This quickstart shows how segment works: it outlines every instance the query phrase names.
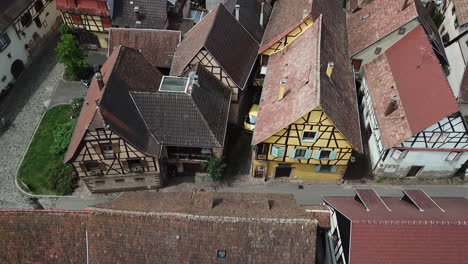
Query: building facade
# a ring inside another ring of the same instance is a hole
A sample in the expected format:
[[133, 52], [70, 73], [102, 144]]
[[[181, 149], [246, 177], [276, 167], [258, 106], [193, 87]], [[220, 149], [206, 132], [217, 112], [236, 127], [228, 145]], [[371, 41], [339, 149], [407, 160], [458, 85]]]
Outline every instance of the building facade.
[[451, 41], [464, 32], [468, 30], [468, 2], [461, 0], [444, 0], [438, 7], [438, 11], [443, 15], [443, 19], [442, 23], [439, 28], [439, 32], [443, 39], [446, 44]]
[[31, 62], [33, 53], [38, 50], [49, 35], [54, 33], [57, 27], [57, 19], [59, 15], [55, 8], [55, 0], [33, 0], [29, 1], [5, 1], [0, 4], [0, 86], [0, 93], [4, 93], [12, 85], [22, 72]]

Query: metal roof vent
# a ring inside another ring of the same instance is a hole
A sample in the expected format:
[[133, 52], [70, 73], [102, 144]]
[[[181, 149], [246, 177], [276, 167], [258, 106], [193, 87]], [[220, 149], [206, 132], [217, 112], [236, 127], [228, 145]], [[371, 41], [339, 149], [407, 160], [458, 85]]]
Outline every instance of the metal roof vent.
[[361, 19], [364, 20], [365, 20], [370, 17], [370, 14], [366, 14], [362, 16]]

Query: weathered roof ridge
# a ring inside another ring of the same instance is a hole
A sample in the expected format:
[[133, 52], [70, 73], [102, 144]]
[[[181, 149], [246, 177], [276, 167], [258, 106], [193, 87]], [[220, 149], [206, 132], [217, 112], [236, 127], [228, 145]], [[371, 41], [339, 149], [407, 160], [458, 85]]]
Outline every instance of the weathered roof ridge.
[[436, 220], [361, 220], [357, 219], [359, 220], [352, 220], [353, 225], [354, 224], [362, 224], [383, 225], [442, 225], [446, 226], [450, 225], [461, 226], [468, 226], [468, 221], [466, 220], [448, 220], [444, 221]]

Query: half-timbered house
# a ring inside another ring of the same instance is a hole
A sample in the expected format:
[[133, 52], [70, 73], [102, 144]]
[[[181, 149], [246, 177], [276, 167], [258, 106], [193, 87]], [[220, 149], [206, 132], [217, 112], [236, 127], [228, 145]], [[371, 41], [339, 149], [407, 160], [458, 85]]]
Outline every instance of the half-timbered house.
[[390, 48], [364, 67], [364, 76], [360, 91], [362, 98], [361, 108], [366, 132], [366, 141], [373, 171], [376, 176], [403, 177], [412, 177], [416, 176], [429, 177], [452, 176], [467, 161], [468, 139], [466, 122], [461, 114], [456, 100], [433, 48], [422, 26], [418, 26]]
[[112, 24], [111, 20], [113, 0], [57, 0], [57, 8], [62, 13], [63, 21], [77, 32], [81, 42], [92, 44], [103, 48], [107, 47], [107, 40], [108, 30]]
[[293, 42], [286, 46], [283, 50], [270, 56], [260, 103], [258, 118], [253, 137], [254, 152], [251, 172], [253, 176], [267, 178], [286, 177], [292, 180], [339, 180], [343, 175], [354, 151], [361, 151], [361, 141], [356, 93], [351, 65], [347, 59], [346, 38], [345, 15], [337, 1], [329, 6], [337, 12], [332, 19], [324, 21], [321, 16]]
[[49, 36], [53, 35], [59, 23], [59, 13], [55, 8], [55, 0], [25, 0], [21, 1], [11, 0], [2, 0], [0, 3], [0, 97], [2, 97], [11, 87], [26, 67], [32, 62], [33, 56], [43, 45]]
[[176, 76], [182, 76], [198, 63], [205, 66], [208, 70], [232, 90], [231, 107], [229, 121], [235, 123], [239, 122], [239, 106], [243, 98], [241, 91], [247, 88], [249, 77], [256, 61], [259, 44], [242, 26], [226, 8], [222, 3], [218, 7], [213, 10], [199, 23], [183, 36], [182, 42], [176, 50], [172, 64], [171, 71], [171, 75]]
[[167, 180], [168, 171], [172, 174], [183, 173], [192, 175], [203, 171], [201, 165], [212, 155], [222, 156], [229, 104], [229, 89], [223, 85], [203, 67], [196, 67], [190, 77], [180, 78], [162, 76], [145, 58], [138, 50], [119, 46], [113, 52], [92, 82], [64, 161], [72, 164], [76, 172], [91, 191], [100, 192], [162, 187]]

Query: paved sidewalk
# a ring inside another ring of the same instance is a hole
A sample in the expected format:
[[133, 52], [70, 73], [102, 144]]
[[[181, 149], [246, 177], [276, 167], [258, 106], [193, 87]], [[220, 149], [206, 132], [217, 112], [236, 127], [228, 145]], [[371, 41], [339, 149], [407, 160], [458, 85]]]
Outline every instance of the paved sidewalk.
[[48, 105], [48, 108], [51, 108], [57, 105], [70, 103], [72, 99], [84, 96], [84, 92], [86, 91], [86, 87], [79, 81], [66, 81], [62, 79], [58, 81], [51, 99]]

